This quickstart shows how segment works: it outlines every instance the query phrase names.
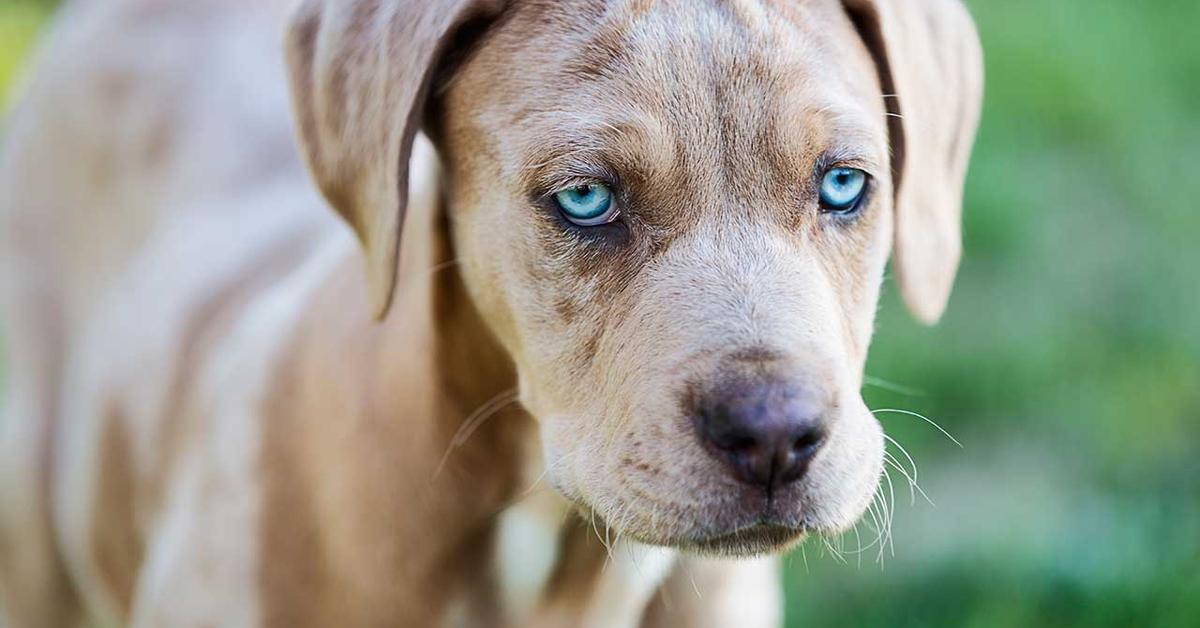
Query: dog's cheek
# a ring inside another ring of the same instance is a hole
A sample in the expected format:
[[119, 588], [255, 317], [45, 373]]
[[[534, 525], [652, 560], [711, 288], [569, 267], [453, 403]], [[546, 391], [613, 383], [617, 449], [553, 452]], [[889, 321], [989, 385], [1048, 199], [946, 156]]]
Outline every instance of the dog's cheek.
[[[617, 328], [633, 306], [637, 290], [636, 282], [645, 257], [643, 248], [632, 235], [619, 236], [621, 242], [607, 241], [607, 235], [581, 235], [577, 228], [564, 227], [556, 219], [533, 220], [531, 237], [537, 242], [531, 253], [524, 256], [517, 274], [522, 277], [523, 291], [530, 296], [526, 302], [513, 306], [524, 309], [522, 320], [537, 339], [538, 361], [554, 373], [556, 379], [574, 382], [585, 388], [610, 377], [611, 361], [607, 356], [606, 345], [620, 339]], [[576, 397], [580, 394], [577, 389], [563, 390], [565, 396]]]
[[845, 415], [839, 418], [833, 436], [810, 470], [805, 482], [802, 502], [806, 523], [822, 532], [840, 532], [853, 526], [864, 513], [877, 494], [882, 474], [884, 443], [882, 427], [860, 400], [855, 400]]
[[891, 203], [882, 197], [890, 192], [890, 187], [880, 184], [871, 207], [851, 224], [830, 224], [824, 226], [818, 239], [817, 254], [825, 273], [830, 279], [846, 339], [846, 350], [852, 364], [859, 368], [864, 365], [874, 327], [874, 320], [891, 243]]
[[449, 268], [436, 267], [431, 272], [435, 274], [457, 272], [462, 279], [472, 305], [477, 311], [485, 324], [518, 365], [521, 363], [517, 315], [511, 307], [513, 287], [508, 284], [507, 269], [495, 261], [498, 248], [504, 246], [506, 239], [502, 231], [498, 236], [489, 239], [484, 235], [488, 230], [488, 225], [475, 224], [475, 219], [460, 215], [450, 221], [452, 228], [454, 260], [441, 263]]

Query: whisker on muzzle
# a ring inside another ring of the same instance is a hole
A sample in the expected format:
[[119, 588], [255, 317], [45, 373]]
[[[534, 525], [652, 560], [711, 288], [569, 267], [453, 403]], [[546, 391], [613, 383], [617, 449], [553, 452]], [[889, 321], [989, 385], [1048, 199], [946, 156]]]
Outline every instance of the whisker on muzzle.
[[613, 559], [612, 549], [607, 539], [608, 533], [608, 524], [604, 522], [605, 530], [605, 534], [601, 535], [596, 523], [596, 512], [594, 508], [589, 508], [590, 515], [589, 516], [591, 527], [595, 536], [605, 549], [606, 555], [602, 571], [606, 570], [608, 565]]
[[[909, 486], [911, 503], [915, 505], [917, 493], [932, 506], [937, 506], [918, 482], [918, 467], [911, 453], [892, 436], [884, 433], [883, 436], [887, 443], [895, 447], [907, 462], [907, 466], [894, 454], [886, 449], [883, 453], [884, 464], [876, 496], [868, 510], [884, 530], [878, 558], [882, 566], [885, 550], [895, 557], [894, 537], [892, 533], [896, 505], [895, 490], [889, 467], [899, 472], [905, 479]], [[893, 408], [871, 410], [872, 415], [887, 414], [896, 414], [918, 418], [932, 426], [948, 439], [960, 448], [964, 448], [963, 444], [936, 422], [924, 415], [913, 411]], [[864, 383], [892, 390], [904, 394], [924, 394], [919, 391], [896, 386], [884, 381], [871, 378], [864, 378]], [[873, 511], [877, 507], [880, 515], [876, 518]], [[886, 483], [887, 493], [882, 490]]]
[[892, 512], [888, 505], [883, 482], [880, 482], [876, 490], [874, 505], [877, 512], [880, 523], [879, 533], [881, 537], [879, 547], [878, 554], [876, 559], [882, 570], [886, 548], [891, 543], [892, 533]]
[[884, 434], [885, 439], [899, 449], [907, 459], [911, 467], [911, 474], [903, 467], [895, 456], [885, 451], [885, 461], [889, 463], [904, 475], [909, 484], [912, 503], [915, 504], [915, 497], [917, 492], [932, 506], [937, 507], [927, 494], [921, 487], [917, 481], [917, 466], [915, 461], [905, 448], [900, 443], [890, 436]]
[[925, 391], [920, 390], [881, 378], [868, 375], [863, 376], [863, 385], [868, 386], [911, 397], [921, 397], [927, 394]]
[[[895, 556], [894, 539], [892, 535], [892, 527], [894, 523], [895, 505], [896, 503], [894, 485], [890, 475], [885, 465], [883, 468], [883, 476], [886, 481], [888, 489], [888, 495], [886, 499], [888, 515], [888, 542], [887, 547], [890, 547], [890, 552], [893, 557]], [[880, 563], [882, 561], [884, 548], [881, 547]]]
[[883, 409], [870, 410], [872, 414], [889, 413], [909, 416], [921, 419], [935, 428], [956, 445], [961, 448], [965, 448], [960, 441], [959, 441], [940, 425], [926, 416], [916, 412], [900, 409], [887, 408]]
[[[878, 486], [867, 509], [868, 519], [863, 519], [855, 523], [853, 530], [856, 540], [856, 549], [845, 553], [857, 556], [858, 566], [861, 570], [862, 555], [876, 546], [882, 547], [886, 541], [888, 533], [888, 529], [884, 523], [886, 519], [880, 514], [880, 500], [883, 495]], [[874, 538], [864, 545], [857, 526], [864, 521], [875, 533]], [[880, 557], [877, 562], [881, 561]]]

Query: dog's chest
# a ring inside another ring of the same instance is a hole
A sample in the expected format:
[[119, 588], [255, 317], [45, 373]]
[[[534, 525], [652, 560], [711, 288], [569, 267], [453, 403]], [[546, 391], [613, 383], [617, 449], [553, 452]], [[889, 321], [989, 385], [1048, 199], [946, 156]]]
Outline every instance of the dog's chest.
[[497, 603], [504, 622], [510, 626], [589, 626], [618, 628], [638, 626], [651, 599], [675, 564], [676, 552], [609, 536], [601, 524], [582, 520], [569, 504], [550, 489], [541, 489], [528, 495], [501, 515], [498, 526], [492, 567], [498, 591]]

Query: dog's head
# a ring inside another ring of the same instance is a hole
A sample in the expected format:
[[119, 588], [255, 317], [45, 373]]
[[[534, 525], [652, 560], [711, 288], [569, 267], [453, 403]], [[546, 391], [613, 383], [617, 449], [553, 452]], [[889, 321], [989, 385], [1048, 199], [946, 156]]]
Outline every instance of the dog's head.
[[454, 245], [467, 291], [517, 365], [522, 402], [539, 421], [549, 478], [563, 494], [639, 540], [707, 551], [746, 553], [780, 548], [807, 531], [830, 532], [849, 527], [867, 508], [881, 475], [882, 431], [858, 395], [880, 286], [891, 246], [902, 295], [918, 319], [934, 321], [944, 309], [958, 261], [961, 191], [981, 98], [981, 57], [972, 23], [957, 0], [306, 0], [291, 25], [289, 55], [301, 133], [311, 170], [329, 201], [355, 228], [364, 244], [377, 314], [386, 311], [393, 286], [412, 138], [424, 126], [442, 154]]

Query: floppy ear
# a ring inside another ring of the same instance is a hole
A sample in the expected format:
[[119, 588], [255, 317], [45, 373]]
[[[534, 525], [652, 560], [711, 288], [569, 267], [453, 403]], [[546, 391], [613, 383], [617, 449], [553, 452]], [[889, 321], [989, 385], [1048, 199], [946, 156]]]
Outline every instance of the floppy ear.
[[302, 0], [293, 14], [285, 43], [292, 95], [303, 153], [312, 175], [327, 201], [354, 229], [366, 253], [370, 300], [375, 315], [381, 319], [389, 308], [394, 287], [401, 227], [407, 203], [409, 158], [415, 136], [421, 126], [433, 77], [457, 32], [467, 24], [495, 16], [503, 8], [504, 0]]
[[877, 64], [885, 97], [892, 151], [896, 219], [893, 263], [902, 295], [910, 311], [920, 321], [932, 324], [938, 320], [946, 307], [961, 253], [961, 204], [966, 171], [981, 109], [983, 68], [979, 41], [971, 18], [959, 0], [843, 0]]

